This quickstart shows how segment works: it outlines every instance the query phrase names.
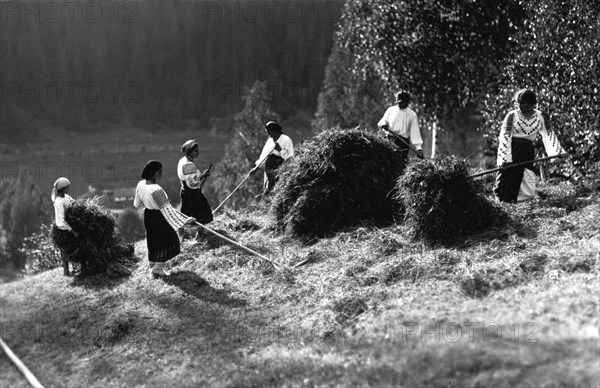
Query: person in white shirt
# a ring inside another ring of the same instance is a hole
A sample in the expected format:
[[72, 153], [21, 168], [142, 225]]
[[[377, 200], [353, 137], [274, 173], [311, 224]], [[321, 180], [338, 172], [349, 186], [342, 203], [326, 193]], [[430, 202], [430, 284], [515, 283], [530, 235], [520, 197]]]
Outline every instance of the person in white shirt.
[[180, 253], [180, 243], [177, 231], [196, 222], [195, 218], [186, 216], [172, 207], [165, 192], [156, 182], [162, 177], [162, 163], [151, 159], [145, 166], [141, 175], [142, 179], [138, 184], [135, 191], [134, 208], [144, 208], [144, 224], [146, 231], [149, 265], [153, 276], [168, 276], [169, 274], [164, 268], [165, 263]]
[[269, 121], [265, 126], [265, 130], [269, 138], [266, 142], [259, 158], [255, 163], [255, 167], [249, 172], [252, 174], [259, 168], [266, 157], [263, 190], [263, 195], [268, 195], [272, 190], [278, 179], [277, 171], [284, 161], [288, 159], [294, 155], [293, 141], [288, 136], [284, 134], [281, 126], [277, 123], [273, 121]]
[[[527, 162], [535, 159], [535, 151], [533, 142], [540, 133], [547, 156], [553, 156], [565, 153], [554, 132], [548, 129], [546, 121], [541, 111], [535, 109], [537, 102], [535, 93], [528, 89], [521, 89], [515, 96], [515, 103], [519, 108], [509, 112], [503, 121], [499, 137], [497, 163], [498, 167], [509, 167], [511, 163]], [[495, 195], [500, 201], [512, 203], [529, 199], [535, 197], [536, 184], [538, 171], [532, 163], [521, 166], [506, 168], [498, 173], [494, 190]]]
[[[413, 110], [408, 107], [411, 97], [409, 93], [404, 90], [400, 90], [396, 95], [396, 100], [393, 105], [387, 109], [382, 118], [378, 123], [378, 127], [384, 131], [386, 137], [394, 141], [401, 151], [400, 156], [401, 161], [405, 166], [407, 161], [409, 148], [407, 144], [412, 144], [417, 151], [419, 157], [423, 159], [423, 154], [422, 147], [423, 141], [421, 137], [417, 114]], [[407, 143], [405, 144], [386, 131], [390, 131], [399, 136]]]
[[206, 198], [202, 192], [202, 185], [207, 177], [211, 175], [208, 169], [201, 173], [199, 167], [198, 157], [199, 153], [199, 148], [196, 140], [188, 140], [182, 145], [181, 150], [184, 155], [178, 162], [177, 170], [177, 174], [181, 184], [180, 197], [181, 195], [181, 212], [186, 215], [195, 218], [199, 223], [206, 224], [213, 221], [212, 210]]
[[[65, 209], [73, 200], [73, 198], [67, 194], [70, 190], [70, 181], [64, 177], [59, 177], [54, 183], [51, 198], [54, 206], [55, 216], [55, 233], [62, 235], [61, 239], [66, 240], [73, 239], [79, 234], [72, 229], [65, 219]], [[60, 248], [63, 263], [64, 275], [68, 276], [70, 274], [68, 260], [68, 252]]]

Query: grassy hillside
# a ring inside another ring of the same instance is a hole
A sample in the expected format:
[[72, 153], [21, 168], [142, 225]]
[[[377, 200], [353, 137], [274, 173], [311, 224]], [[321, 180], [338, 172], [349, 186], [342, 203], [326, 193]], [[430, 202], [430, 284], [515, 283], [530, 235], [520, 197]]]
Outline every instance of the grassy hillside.
[[[112, 280], [102, 278], [72, 279], [55, 270], [1, 286], [2, 337], [45, 386], [77, 387], [156, 386], [290, 386], [337, 385], [465, 387], [537, 386], [584, 387], [600, 385], [598, 334], [598, 254], [600, 247], [600, 204], [596, 195], [564, 185], [542, 188], [540, 199], [529, 203], [503, 206], [514, 215], [509, 224], [466, 238], [463, 244], [450, 247], [429, 247], [410, 239], [410, 230], [403, 224], [379, 230], [368, 225], [346, 231], [312, 245], [303, 245], [274, 234], [264, 210], [259, 207], [245, 213], [222, 213], [212, 226], [276, 260], [282, 267], [275, 270], [239, 250], [212, 239], [196, 244], [185, 241], [182, 254], [171, 262], [172, 276], [164, 281], [147, 275], [144, 241], [135, 246], [142, 263], [131, 278]], [[0, 373], [1, 386], [20, 386], [26, 383], [2, 355]], [[310, 258], [307, 264], [293, 269], [294, 264]]]

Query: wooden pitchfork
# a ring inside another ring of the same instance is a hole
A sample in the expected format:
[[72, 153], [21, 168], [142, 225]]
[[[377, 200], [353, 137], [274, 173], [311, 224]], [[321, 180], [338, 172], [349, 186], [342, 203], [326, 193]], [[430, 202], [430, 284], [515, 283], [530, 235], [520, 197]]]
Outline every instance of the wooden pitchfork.
[[499, 171], [508, 169], [524, 165], [533, 163], [552, 159], [560, 157], [567, 155], [566, 153], [563, 153], [552, 156], [545, 157], [529, 161], [514, 163], [505, 166], [492, 169], [478, 173], [470, 175], [469, 178], [474, 178], [478, 177]]

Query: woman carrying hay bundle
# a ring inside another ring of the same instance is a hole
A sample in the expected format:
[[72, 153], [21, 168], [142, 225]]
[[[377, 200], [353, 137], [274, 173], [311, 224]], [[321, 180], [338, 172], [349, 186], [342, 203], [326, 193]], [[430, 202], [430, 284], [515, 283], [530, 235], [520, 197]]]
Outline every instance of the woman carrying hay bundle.
[[509, 112], [503, 121], [499, 137], [497, 160], [498, 167], [509, 167], [500, 171], [497, 177], [494, 192], [500, 201], [511, 203], [515, 203], [529, 199], [535, 196], [536, 182], [539, 171], [531, 164], [514, 167], [510, 167], [511, 163], [527, 162], [535, 159], [535, 152], [533, 142], [539, 134], [541, 134], [545, 150], [549, 157], [565, 153], [556, 135], [548, 129], [541, 111], [535, 109], [537, 102], [535, 93], [528, 89], [521, 89], [515, 96], [515, 103], [519, 108]]
[[291, 138], [284, 134], [281, 126], [277, 123], [273, 121], [269, 121], [265, 126], [265, 130], [269, 138], [266, 142], [259, 158], [255, 163], [255, 167], [250, 172], [252, 175], [258, 169], [264, 158], [266, 158], [265, 167], [263, 191], [263, 195], [268, 195], [272, 190], [277, 181], [277, 171], [284, 161], [288, 159], [294, 155], [294, 150]]
[[[408, 144], [412, 144], [417, 151], [419, 158], [423, 159], [423, 154], [422, 147], [423, 141], [421, 137], [417, 114], [412, 109], [408, 108], [409, 103], [412, 99], [409, 93], [404, 90], [400, 90], [396, 95], [396, 99], [393, 106], [389, 107], [382, 118], [378, 123], [378, 127], [385, 131], [385, 137], [391, 137], [399, 148], [401, 153], [400, 161], [405, 166], [407, 162], [409, 149]], [[402, 138], [404, 142], [398, 140], [387, 131], [390, 131]]]
[[[64, 177], [59, 177], [54, 183], [51, 195], [55, 213], [55, 223], [53, 227], [53, 234], [55, 234], [60, 241], [68, 241], [72, 240], [77, 236], [77, 232], [72, 229], [65, 219], [65, 209], [73, 200], [73, 198], [67, 194], [70, 190], [70, 181]], [[59, 248], [63, 263], [64, 275], [69, 276], [69, 265], [67, 259], [68, 253], [64, 248]]]
[[213, 221], [213, 217], [211, 208], [201, 189], [204, 181], [210, 174], [209, 169], [201, 173], [199, 168], [197, 159], [199, 154], [199, 148], [196, 140], [188, 140], [182, 145], [181, 150], [185, 156], [179, 160], [177, 170], [178, 177], [181, 183], [181, 188], [180, 192], [181, 200], [181, 213], [194, 218], [204, 225]]
[[152, 275], [157, 276], [167, 276], [170, 274], [163, 269], [165, 263], [180, 253], [180, 242], [176, 232], [185, 226], [196, 222], [195, 218], [186, 216], [172, 207], [165, 192], [156, 182], [162, 177], [162, 163], [152, 160], [147, 163], [142, 172], [141, 176], [142, 180], [137, 184], [134, 202], [136, 208], [144, 207], [144, 225], [146, 229], [146, 235], [148, 251], [148, 257]]

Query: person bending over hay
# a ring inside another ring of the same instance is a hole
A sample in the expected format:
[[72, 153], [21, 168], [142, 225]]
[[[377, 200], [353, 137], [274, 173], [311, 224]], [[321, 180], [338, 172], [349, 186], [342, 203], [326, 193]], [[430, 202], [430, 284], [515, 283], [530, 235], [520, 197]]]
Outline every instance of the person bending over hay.
[[129, 271], [125, 266], [129, 258], [133, 258], [133, 246], [124, 244], [116, 233], [116, 219], [107, 209], [102, 208], [93, 200], [79, 199], [75, 200], [68, 196], [68, 179], [60, 178], [55, 184], [56, 194], [53, 190], [56, 219], [56, 223], [51, 232], [51, 237], [55, 245], [59, 248], [64, 259], [74, 263], [78, 263], [80, 267], [79, 275], [84, 276], [105, 273], [111, 276], [131, 275]]
[[484, 195], [484, 188], [480, 181], [470, 178], [466, 163], [455, 157], [446, 157], [436, 161], [418, 161], [410, 165], [402, 176], [397, 179], [395, 200], [405, 209], [405, 222], [412, 226], [416, 237], [432, 243], [449, 243], [459, 240], [470, 233], [481, 231], [503, 220], [505, 214], [491, 203]]
[[[419, 126], [418, 117], [414, 111], [408, 107], [412, 98], [408, 92], [404, 90], [400, 90], [396, 95], [395, 105], [389, 107], [382, 118], [378, 123], [379, 129], [385, 129], [384, 133], [387, 138], [396, 143], [400, 152], [400, 161], [402, 165], [406, 165], [408, 158], [409, 147], [406, 145], [412, 143], [421, 159], [423, 158], [422, 144], [423, 144]], [[391, 131], [404, 140], [402, 142], [386, 131]]]
[[196, 140], [188, 140], [182, 145], [181, 151], [186, 155], [179, 160], [177, 171], [178, 177], [181, 183], [181, 188], [180, 192], [181, 198], [181, 213], [194, 218], [199, 222], [203, 224], [207, 224], [213, 221], [213, 217], [212, 210], [206, 198], [202, 192], [202, 185], [204, 181], [211, 173], [207, 170], [201, 173], [198, 160], [199, 150], [198, 144]]
[[284, 166], [280, 174], [280, 181], [276, 186], [273, 207], [278, 229], [295, 237], [310, 238], [326, 236], [345, 227], [356, 226], [364, 222], [389, 223], [393, 221], [393, 202], [391, 194], [396, 179], [402, 172], [402, 167], [396, 161], [396, 148], [392, 143], [371, 133], [355, 129], [350, 130], [326, 130], [305, 141], [294, 158]]
[[164, 268], [165, 263], [180, 253], [180, 242], [176, 230], [197, 222], [195, 218], [186, 216], [172, 207], [165, 192], [156, 182], [162, 177], [162, 163], [152, 160], [147, 163], [142, 172], [141, 176], [142, 180], [138, 183], [135, 193], [134, 206], [138, 208], [144, 208], [144, 224], [146, 231], [149, 265], [153, 276], [168, 276], [169, 274]]
[[[497, 160], [498, 167], [507, 167], [512, 163], [525, 162], [535, 159], [535, 152], [533, 142], [540, 133], [541, 135], [546, 153], [550, 156], [558, 155], [565, 152], [561, 146], [556, 135], [546, 127], [546, 123], [541, 111], [535, 109], [537, 102], [535, 93], [528, 89], [522, 89], [516, 94], [515, 99], [518, 109], [510, 111], [504, 119], [499, 137], [499, 142]], [[537, 176], [540, 171], [531, 164], [526, 165], [508, 168], [499, 172], [497, 178], [494, 192], [500, 201], [511, 203], [515, 203], [535, 197]]]
[[[59, 177], [54, 183], [51, 198], [54, 206], [55, 216], [55, 223], [52, 229], [52, 233], [56, 235], [60, 235], [59, 239], [66, 242], [71, 241], [77, 236], [77, 232], [74, 231], [65, 220], [65, 209], [73, 200], [73, 198], [67, 194], [70, 190], [70, 181], [64, 177]], [[69, 264], [67, 260], [68, 253], [67, 249], [59, 248], [63, 263], [64, 275], [68, 276], [70, 275]]]
[[262, 161], [266, 158], [265, 165], [263, 192], [264, 196], [268, 195], [273, 189], [278, 179], [278, 170], [283, 163], [294, 155], [294, 149], [292, 141], [288, 136], [284, 134], [281, 126], [277, 123], [273, 121], [269, 121], [265, 126], [265, 130], [269, 138], [266, 142], [259, 158], [255, 163], [255, 167], [250, 171], [251, 175], [255, 173]]

